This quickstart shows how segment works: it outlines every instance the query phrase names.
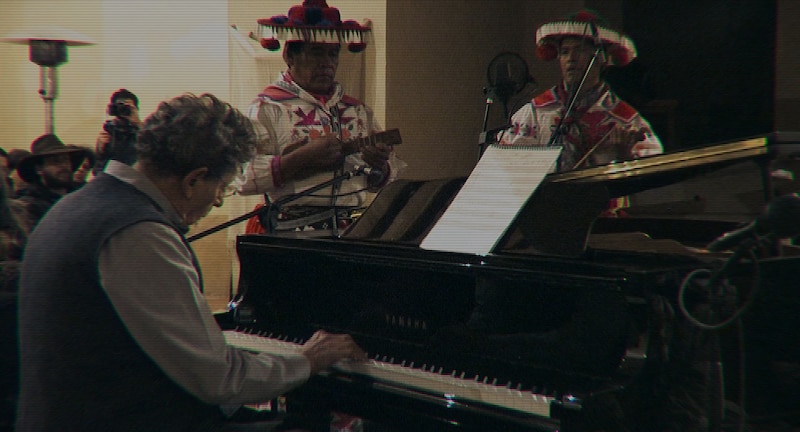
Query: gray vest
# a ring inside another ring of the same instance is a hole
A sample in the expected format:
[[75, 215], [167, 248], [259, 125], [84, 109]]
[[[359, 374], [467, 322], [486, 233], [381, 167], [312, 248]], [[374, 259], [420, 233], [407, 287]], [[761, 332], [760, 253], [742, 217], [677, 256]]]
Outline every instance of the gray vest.
[[64, 197], [46, 214], [29, 239], [24, 258], [19, 296], [20, 366], [21, 387], [17, 423], [18, 431], [59, 430], [85, 431], [89, 430], [184, 431], [216, 430], [221, 424], [222, 416], [217, 406], [206, 404], [188, 393], [169, 379], [142, 350], [127, 331], [99, 283], [98, 262], [100, 247], [116, 232], [137, 222], [152, 221], [171, 226], [183, 236], [183, 232], [167, 220], [155, 202], [132, 186], [106, 174], [101, 174], [83, 188]]

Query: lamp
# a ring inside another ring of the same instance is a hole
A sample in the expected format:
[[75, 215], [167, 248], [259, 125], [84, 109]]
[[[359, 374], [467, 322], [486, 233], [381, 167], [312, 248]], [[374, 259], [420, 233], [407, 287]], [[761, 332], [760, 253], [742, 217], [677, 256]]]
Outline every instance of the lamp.
[[29, 46], [29, 61], [40, 65], [40, 84], [39, 93], [45, 104], [45, 133], [54, 134], [54, 102], [58, 95], [58, 80], [57, 67], [68, 61], [67, 46], [76, 46], [91, 45], [95, 43], [85, 36], [71, 30], [55, 28], [49, 28], [42, 30], [35, 30], [0, 38], [0, 42], [6, 42], [18, 44], [25, 44]]

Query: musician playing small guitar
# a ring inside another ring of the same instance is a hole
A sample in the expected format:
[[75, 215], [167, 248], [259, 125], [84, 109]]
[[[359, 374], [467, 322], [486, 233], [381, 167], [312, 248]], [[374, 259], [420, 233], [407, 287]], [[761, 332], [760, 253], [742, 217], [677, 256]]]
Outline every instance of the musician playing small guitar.
[[348, 94], [336, 78], [341, 44], [301, 39], [286, 40], [281, 53], [288, 68], [274, 82], [258, 94], [247, 110], [259, 137], [259, 152], [243, 168], [242, 176], [234, 183], [240, 195], [266, 194], [271, 203], [290, 195], [298, 195], [334, 179], [342, 169], [346, 172], [365, 165], [385, 173], [379, 182], [375, 176], [355, 176], [294, 200], [292, 205], [336, 209], [355, 209], [367, 206], [378, 189], [397, 177], [406, 165], [391, 148], [398, 142], [385, 137], [367, 142], [360, 140], [351, 141], [351, 137], [363, 137], [376, 134], [382, 130], [374, 111], [362, 101]]

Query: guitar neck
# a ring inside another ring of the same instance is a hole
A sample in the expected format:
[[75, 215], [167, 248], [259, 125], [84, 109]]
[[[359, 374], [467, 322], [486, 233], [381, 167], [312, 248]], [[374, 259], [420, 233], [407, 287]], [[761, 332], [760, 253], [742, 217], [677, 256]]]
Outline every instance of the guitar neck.
[[350, 141], [355, 144], [359, 148], [369, 146], [373, 146], [379, 142], [383, 142], [389, 134], [389, 132], [379, 132], [366, 137], [356, 138]]
[[[370, 146], [374, 146], [378, 143], [383, 143], [389, 145], [396, 145], [401, 144], [402, 140], [400, 136], [399, 129], [393, 129], [376, 133], [366, 137], [355, 138], [342, 143], [343, 154], [347, 155], [359, 152], [365, 148]], [[308, 143], [307, 138], [286, 147], [282, 153], [283, 156]]]
[[401, 143], [398, 129], [393, 129], [385, 131], [379, 132], [365, 137], [355, 138], [347, 142], [343, 143], [343, 148], [346, 154], [350, 154], [358, 152], [364, 148], [370, 146], [374, 146], [378, 143], [384, 143], [388, 145], [396, 145]]

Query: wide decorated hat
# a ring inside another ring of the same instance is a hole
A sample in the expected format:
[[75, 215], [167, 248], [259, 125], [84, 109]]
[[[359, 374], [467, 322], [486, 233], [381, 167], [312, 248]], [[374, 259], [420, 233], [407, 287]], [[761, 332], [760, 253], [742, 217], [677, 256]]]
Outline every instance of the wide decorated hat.
[[604, 19], [592, 11], [582, 10], [564, 19], [543, 24], [536, 32], [537, 57], [547, 61], [555, 59], [558, 55], [559, 42], [566, 37], [579, 37], [593, 39], [597, 38], [604, 45], [610, 65], [624, 66], [630, 63], [638, 55], [633, 41], [628, 37], [610, 28]]
[[305, 0], [302, 5], [297, 5], [290, 8], [287, 15], [279, 15], [268, 18], [258, 19], [257, 37], [261, 45], [266, 49], [273, 51], [280, 49], [280, 41], [290, 42], [295, 41], [301, 41], [315, 43], [335, 43], [346, 44], [349, 51], [354, 52], [362, 52], [366, 47], [365, 34], [370, 31], [369, 27], [360, 24], [353, 20], [342, 21], [338, 9], [327, 5], [326, 0]]

